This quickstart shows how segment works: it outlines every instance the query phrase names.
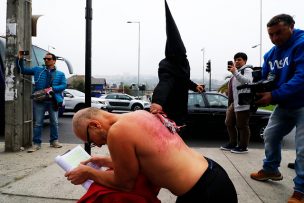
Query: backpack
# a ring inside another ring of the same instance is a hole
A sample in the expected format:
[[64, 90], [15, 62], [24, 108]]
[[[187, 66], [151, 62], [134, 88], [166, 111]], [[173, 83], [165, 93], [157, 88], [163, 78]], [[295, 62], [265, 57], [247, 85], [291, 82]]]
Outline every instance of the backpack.
[[244, 70], [247, 68], [251, 68], [253, 70], [252, 75], [253, 78], [252, 83], [254, 83], [260, 81], [262, 77], [262, 69], [263, 68], [259, 67], [248, 66], [246, 67], [240, 71], [243, 76], [244, 74]]

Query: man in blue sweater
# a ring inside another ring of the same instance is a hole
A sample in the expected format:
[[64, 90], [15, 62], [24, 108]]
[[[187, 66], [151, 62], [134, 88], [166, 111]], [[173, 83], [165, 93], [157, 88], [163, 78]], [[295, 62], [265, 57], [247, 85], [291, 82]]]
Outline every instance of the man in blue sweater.
[[18, 65], [21, 69], [21, 73], [28, 75], [33, 75], [35, 83], [34, 91], [44, 90], [45, 93], [50, 95], [49, 98], [43, 101], [37, 101], [33, 100], [34, 117], [35, 119], [34, 123], [34, 127], [33, 146], [27, 152], [33, 152], [39, 150], [41, 147], [41, 136], [45, 111], [49, 111], [50, 123], [50, 147], [57, 148], [63, 147], [58, 141], [58, 107], [63, 103], [63, 97], [62, 93], [66, 86], [66, 81], [65, 74], [57, 69], [55, 65], [56, 61], [56, 56], [51, 53], [47, 53], [44, 58], [45, 66], [37, 66], [29, 68], [23, 66], [23, 61], [20, 60], [22, 56], [19, 56]]
[[270, 79], [275, 81], [275, 88], [270, 92], [260, 93], [261, 98], [256, 103], [263, 106], [270, 104], [277, 104], [271, 116], [264, 133], [265, 141], [265, 153], [266, 157], [263, 162], [263, 169], [257, 172], [251, 174], [251, 178], [259, 181], [274, 180], [280, 180], [284, 179], [278, 169], [281, 161], [281, 140], [296, 126], [295, 145], [296, 143], [296, 155], [295, 166], [296, 176], [294, 179], [294, 194], [289, 198], [288, 203], [304, 203], [304, 31], [294, 28], [295, 20], [289, 15], [283, 13], [272, 18], [267, 25], [268, 32], [270, 39], [275, 46], [264, 55], [264, 62], [262, 72], [263, 79]]

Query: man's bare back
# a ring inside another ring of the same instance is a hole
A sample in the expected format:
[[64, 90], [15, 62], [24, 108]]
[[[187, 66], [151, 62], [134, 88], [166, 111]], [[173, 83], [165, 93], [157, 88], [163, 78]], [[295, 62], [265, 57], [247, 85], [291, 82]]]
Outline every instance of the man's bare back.
[[[202, 155], [191, 149], [187, 146], [177, 133], [173, 134], [164, 126], [156, 116], [145, 111], [137, 111], [133, 113], [122, 114], [114, 125], [109, 129], [108, 140], [109, 151], [114, 153], [115, 159], [113, 159], [113, 154], [111, 153], [113, 162], [123, 163], [127, 160], [132, 160], [137, 162], [141, 172], [153, 183], [158, 186], [166, 188], [176, 195], [182, 194], [192, 188], [207, 168], [208, 164]], [[135, 150], [135, 153], [128, 153], [120, 149], [123, 144], [126, 149]], [[127, 170], [128, 166], [121, 166], [121, 168], [116, 168], [116, 170]], [[118, 154], [124, 153], [124, 156], [115, 156], [116, 152]], [[126, 144], [125, 140], [127, 136], [128, 141]], [[129, 162], [132, 168], [133, 164]], [[136, 158], [132, 157], [130, 156], [136, 156]], [[129, 147], [125, 145], [131, 145]]]
[[[172, 133], [161, 121], [158, 116], [145, 111], [139, 111], [122, 114], [114, 114], [98, 109], [91, 107], [77, 112], [73, 118], [73, 129], [76, 135], [85, 142], [91, 141], [100, 147], [107, 143], [110, 154], [110, 157], [94, 156], [65, 175], [73, 184], [81, 184], [88, 179], [94, 180], [94, 182], [107, 187], [122, 191], [132, 192], [140, 174], [145, 176], [150, 182], [156, 186], [168, 189], [174, 194], [178, 196], [177, 201], [180, 202], [214, 202], [237, 202], [237, 197], [235, 189], [225, 170], [213, 160], [205, 158], [200, 154], [187, 146], [177, 133]], [[97, 170], [85, 165], [90, 162], [100, 166], [104, 166], [113, 169], [108, 171]]]

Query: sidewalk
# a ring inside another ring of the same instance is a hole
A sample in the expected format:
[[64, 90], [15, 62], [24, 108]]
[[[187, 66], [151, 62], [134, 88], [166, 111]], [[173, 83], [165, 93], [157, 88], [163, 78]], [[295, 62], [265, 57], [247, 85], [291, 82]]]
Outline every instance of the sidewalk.
[[[24, 202], [39, 203], [43, 201], [45, 203], [68, 203], [77, 201], [86, 191], [80, 186], [76, 186], [67, 181], [64, 175], [64, 171], [54, 162], [54, 158], [59, 154], [63, 153], [77, 144], [65, 144], [62, 148], [58, 149], [50, 148], [48, 144], [43, 144], [42, 149], [30, 154], [25, 151], [12, 153], [4, 152], [4, 143], [0, 141], [0, 203], [15, 203]], [[295, 159], [295, 150], [283, 150], [282, 155], [283, 158], [280, 170], [284, 177], [283, 181], [275, 182], [271, 181], [265, 182], [260, 182], [252, 180], [248, 175], [260, 169], [264, 155], [264, 150], [260, 149], [249, 149], [249, 154], [233, 154], [229, 152], [219, 150], [218, 148], [194, 148], [198, 151], [210, 158], [218, 162], [227, 172], [235, 185], [240, 203], [286, 203], [293, 190], [293, 179], [295, 175], [294, 170], [287, 168], [287, 164]], [[159, 195], [159, 199], [164, 203], [171, 203], [175, 202], [176, 197], [166, 190], [162, 189]], [[106, 147], [92, 149], [92, 154], [108, 154]]]

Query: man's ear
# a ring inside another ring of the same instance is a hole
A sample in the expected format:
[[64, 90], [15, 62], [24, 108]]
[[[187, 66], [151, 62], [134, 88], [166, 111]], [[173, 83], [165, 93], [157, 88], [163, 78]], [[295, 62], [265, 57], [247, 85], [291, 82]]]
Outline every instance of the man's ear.
[[91, 127], [100, 128], [101, 126], [100, 122], [96, 120], [91, 120], [89, 123], [89, 124]]

